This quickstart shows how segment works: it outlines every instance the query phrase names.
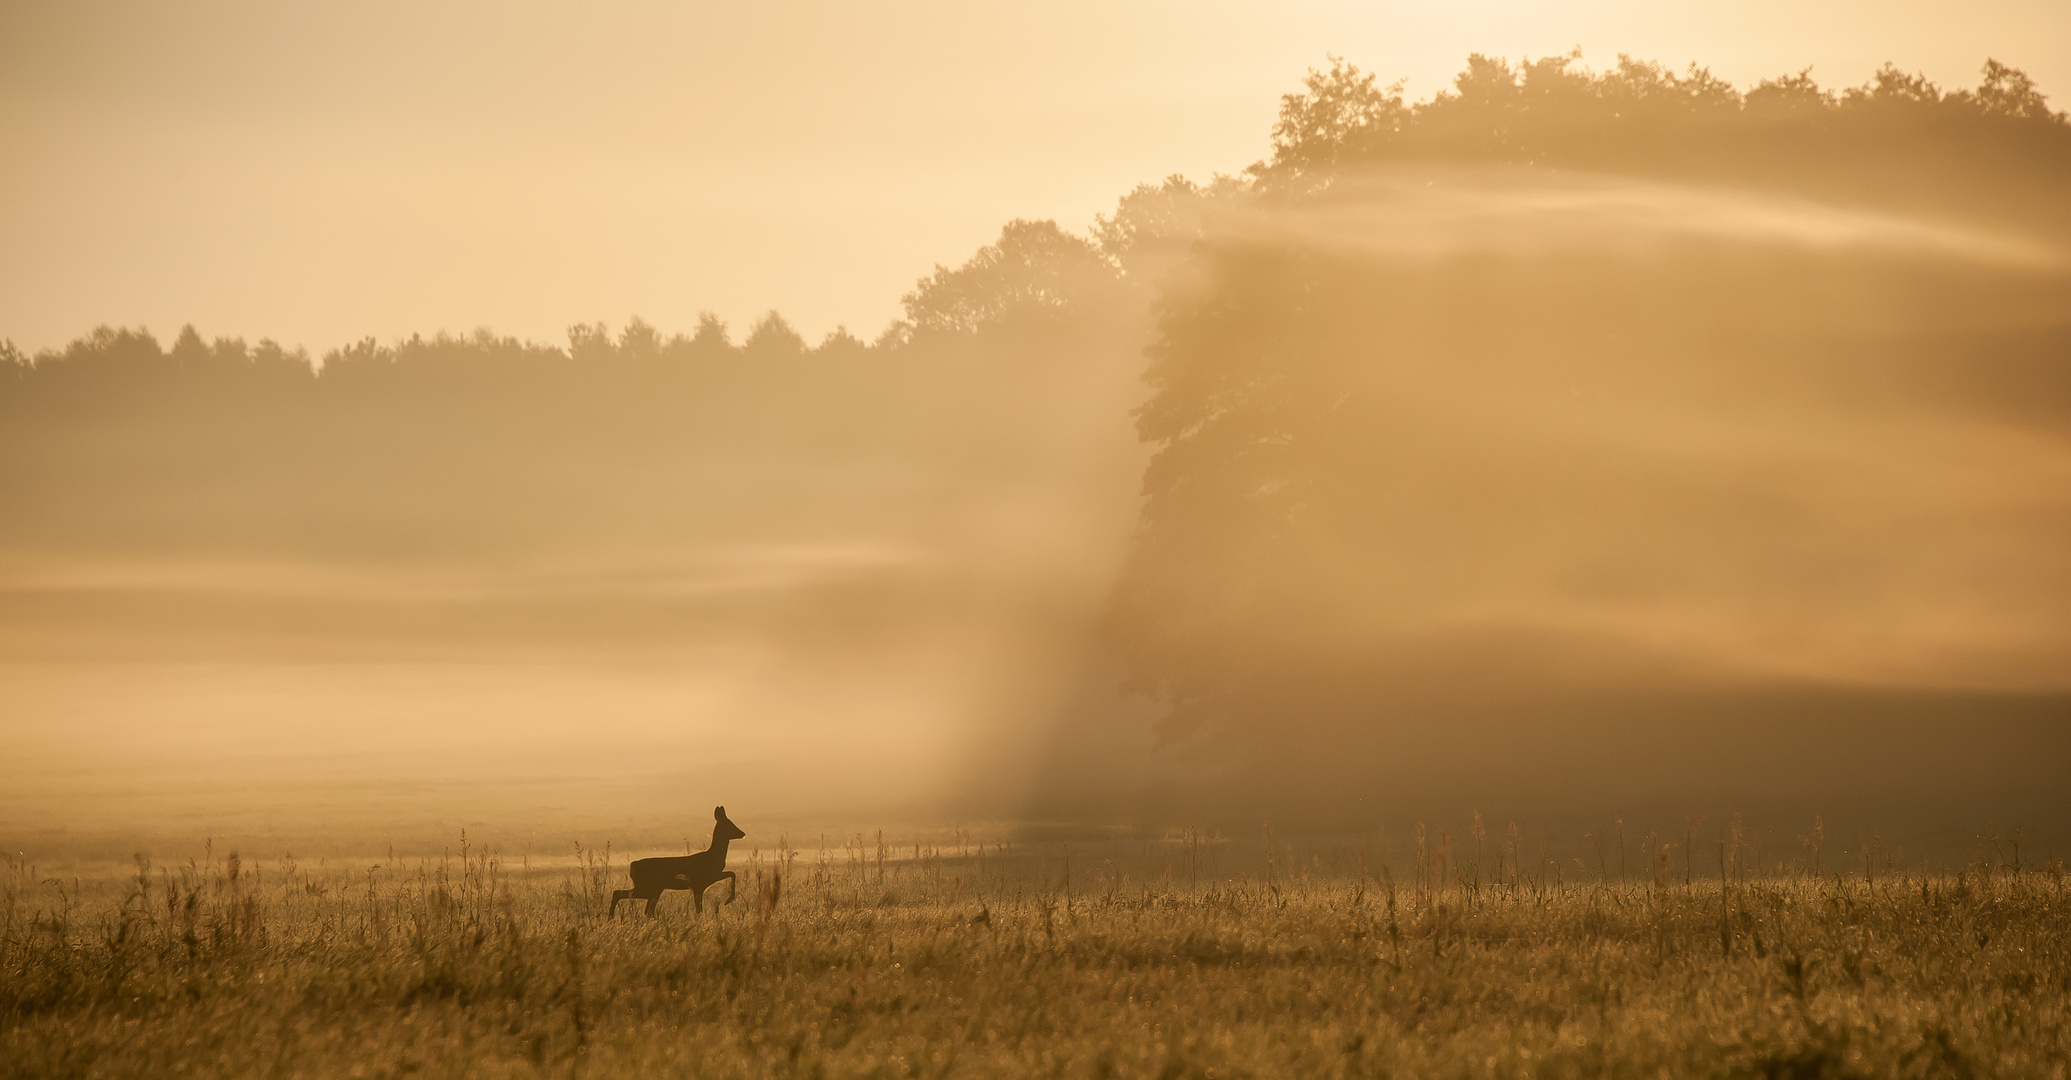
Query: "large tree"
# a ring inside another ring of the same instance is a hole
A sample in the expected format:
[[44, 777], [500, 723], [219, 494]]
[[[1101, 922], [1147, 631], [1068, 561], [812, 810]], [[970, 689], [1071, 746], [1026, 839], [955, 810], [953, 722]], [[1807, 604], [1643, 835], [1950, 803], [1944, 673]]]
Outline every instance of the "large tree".
[[[2047, 521], [2071, 510], [2032, 458], [2000, 441], [2009, 424], [2034, 435], [2027, 453], [2071, 461], [2064, 280], [2050, 247], [2066, 239], [2061, 193], [2071, 189], [2071, 128], [2019, 73], [1992, 63], [1979, 90], [1949, 93], [1893, 69], [1838, 95], [1793, 75], [1741, 93], [1698, 68], [1681, 75], [1629, 60], [1596, 75], [1561, 57], [1514, 66], [1475, 56], [1451, 92], [1417, 106], [1341, 61], [1285, 100], [1254, 203], [1212, 222], [1166, 285], [1138, 431], [1157, 451], [1145, 475], [1145, 518], [1106, 621], [1135, 687], [1166, 705], [1162, 733], [1256, 766], [1290, 754], [1305, 768], [1366, 767], [1383, 744], [1433, 754], [1438, 730], [1532, 731], [1562, 708], [1602, 719], [1644, 698], [1646, 715], [1691, 715], [1693, 695], [1892, 682], [1922, 688], [2040, 687], [2071, 646], [2053, 631], [2071, 612], [2032, 586], [2071, 575]], [[1952, 607], [1994, 613], [2026, 629], [1964, 636], [1951, 620], [1906, 614]], [[1942, 470], [1933, 490], [1912, 483], [1924, 468]], [[2006, 528], [1984, 537], [1976, 522], [1997, 514]]]

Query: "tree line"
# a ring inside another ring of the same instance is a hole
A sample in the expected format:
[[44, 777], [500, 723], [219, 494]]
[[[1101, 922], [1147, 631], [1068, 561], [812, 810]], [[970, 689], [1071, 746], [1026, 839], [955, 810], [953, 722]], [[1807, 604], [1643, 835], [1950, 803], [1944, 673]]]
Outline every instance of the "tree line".
[[636, 317], [615, 336], [603, 323], [572, 326], [565, 347], [523, 342], [486, 331], [385, 343], [369, 338], [312, 355], [270, 340], [206, 339], [187, 326], [167, 349], [145, 330], [102, 327], [60, 349], [29, 355], [0, 340], [0, 386], [9, 390], [172, 379], [347, 380], [477, 364], [511, 377], [555, 363], [843, 360], [929, 347], [1007, 327], [1025, 331], [1120, 302], [1142, 303], [1200, 235], [1205, 215], [1258, 196], [1298, 197], [1364, 165], [1409, 162], [1469, 162], [1691, 177], [1716, 182], [1771, 180], [1793, 188], [1859, 196], [1947, 181], [1955, 173], [1988, 186], [2053, 195], [2071, 157], [2071, 115], [2055, 110], [2025, 72], [1988, 60], [1978, 87], [1951, 91], [1888, 64], [1861, 86], [1823, 90], [1806, 71], [1763, 81], [1744, 93], [1693, 64], [1684, 74], [1624, 56], [1607, 72], [1589, 72], [1575, 54], [1511, 63], [1475, 54], [1449, 90], [1413, 104], [1401, 89], [1336, 58], [1283, 99], [1266, 158], [1238, 175], [1198, 185], [1178, 176], [1133, 190], [1082, 237], [1049, 221], [1015, 220], [958, 268], [939, 266], [902, 298], [903, 314], [869, 343], [840, 326], [814, 346], [774, 310], [755, 321], [737, 344], [720, 318], [705, 312], [692, 332], [666, 335]]

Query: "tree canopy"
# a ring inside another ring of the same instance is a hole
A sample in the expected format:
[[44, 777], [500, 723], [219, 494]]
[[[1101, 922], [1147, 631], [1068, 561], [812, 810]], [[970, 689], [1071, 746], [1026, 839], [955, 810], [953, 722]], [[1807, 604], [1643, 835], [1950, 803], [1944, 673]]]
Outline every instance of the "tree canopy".
[[[1421, 104], [1338, 59], [1284, 98], [1267, 157], [1249, 172], [1256, 203], [1205, 228], [1163, 290], [1137, 430], [1156, 451], [1144, 478], [1144, 521], [1115, 589], [1105, 625], [1136, 689], [1164, 704], [1167, 738], [1241, 747], [1249, 762], [1275, 744], [1302, 745], [1310, 766], [1406, 725], [1464, 722], [1472, 702], [1510, 695], [1527, 712], [1563, 694], [1685, 691], [1761, 678], [1868, 679], [1839, 659], [1817, 666], [1890, 596], [2028, 611], [2011, 574], [1946, 586], [1900, 523], [1955, 537], [1984, 506], [1899, 492], [1918, 447], [1891, 431], [1932, 432], [1956, 446], [2013, 423], [2058, 446], [2071, 430], [2071, 336], [2057, 246], [2071, 238], [2071, 125], [2021, 72], [1988, 61], [1978, 88], [1951, 92], [1888, 65], [1863, 86], [1824, 91], [1803, 71], [1739, 91], [1698, 66], [1681, 73], [1627, 58], [1598, 74], [1565, 55], [1514, 64], [1474, 55], [1449, 91]], [[2064, 569], [2034, 531], [2011, 543], [2031, 576]], [[1854, 440], [1852, 465], [1808, 449], [1813, 438]], [[1763, 652], [1752, 639], [1802, 634], [1797, 658]], [[1810, 631], [1810, 594], [1851, 591], [1819, 609], [1828, 629]], [[2006, 461], [2033, 498], [2052, 499], [2030, 468]]]
[[1860, 189], [1887, 162], [1933, 167], [1935, 175], [1957, 162], [1941, 160], [1958, 151], [1984, 151], [1988, 160], [1972, 163], [1982, 173], [2040, 153], [2062, 166], [2071, 119], [2048, 108], [2046, 98], [2024, 73], [1988, 59], [1978, 88], [1946, 92], [1931, 81], [1888, 64], [1863, 85], [1832, 92], [1820, 88], [1805, 71], [1764, 81], [1744, 93], [1694, 63], [1682, 74], [1622, 55], [1611, 70], [1593, 73], [1579, 66], [1579, 53], [1512, 63], [1475, 54], [1447, 91], [1414, 105], [1403, 99], [1400, 82], [1382, 87], [1375, 76], [1339, 59], [1306, 77], [1303, 91], [1285, 95], [1272, 135], [1271, 156], [1252, 170], [1267, 186], [1282, 189], [1325, 183], [1348, 167], [1409, 160], [1523, 164], [1696, 176], [1715, 183], [1770, 176], [1802, 188], [1830, 168], [1854, 162], [1847, 184]]

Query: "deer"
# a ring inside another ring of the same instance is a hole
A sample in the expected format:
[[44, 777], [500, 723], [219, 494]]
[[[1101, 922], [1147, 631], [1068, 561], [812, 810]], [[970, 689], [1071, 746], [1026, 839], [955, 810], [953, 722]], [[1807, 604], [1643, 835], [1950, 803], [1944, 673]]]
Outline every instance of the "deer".
[[729, 881], [730, 891], [724, 903], [731, 903], [737, 897], [738, 883], [735, 873], [724, 868], [730, 840], [745, 838], [746, 834], [729, 820], [724, 805], [715, 808], [715, 823], [710, 846], [703, 852], [682, 856], [646, 858], [632, 861], [629, 868], [634, 888], [612, 892], [611, 917], [615, 919], [619, 902], [626, 899], [645, 900], [647, 916], [655, 917], [660, 894], [668, 890], [692, 890], [697, 913], [701, 914], [704, 891], [722, 879]]

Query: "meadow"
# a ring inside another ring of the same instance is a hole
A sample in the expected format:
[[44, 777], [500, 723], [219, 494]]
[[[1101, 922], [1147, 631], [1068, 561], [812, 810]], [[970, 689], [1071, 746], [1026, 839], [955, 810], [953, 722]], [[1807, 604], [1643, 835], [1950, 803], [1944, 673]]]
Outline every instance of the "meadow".
[[0, 898], [0, 1073], [9, 1076], [454, 1076], [1101, 1077], [2064, 1076], [2071, 1057], [2071, 901], [2059, 859], [2039, 867], [1989, 856], [1934, 873], [1892, 865], [1757, 864], [1722, 844], [1707, 874], [1708, 844], [1651, 846], [1642, 870], [1533, 859], [1477, 833], [1472, 857], [1418, 836], [1414, 858], [1378, 859], [1360, 842], [1297, 845], [1179, 834], [1147, 840], [1036, 844], [954, 835], [935, 845], [856, 834], [843, 846], [737, 853], [738, 900], [694, 914], [688, 893], [667, 893], [658, 918], [605, 916], [611, 889], [624, 887], [625, 856], [601, 851], [514, 859], [463, 842], [439, 858], [253, 859], [207, 849], [181, 864], [74, 865], [59, 873], [11, 858]]

